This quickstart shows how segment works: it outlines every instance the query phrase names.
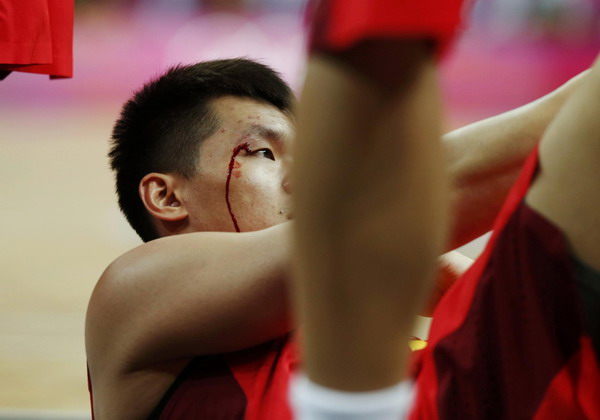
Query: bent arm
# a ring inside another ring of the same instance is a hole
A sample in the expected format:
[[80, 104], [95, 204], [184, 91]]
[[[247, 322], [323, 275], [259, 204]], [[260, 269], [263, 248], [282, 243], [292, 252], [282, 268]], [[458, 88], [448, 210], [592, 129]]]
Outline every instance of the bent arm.
[[451, 192], [451, 206], [453, 214], [449, 249], [453, 249], [473, 240], [491, 229], [493, 222], [511, 187], [517, 178], [523, 163], [533, 148], [538, 143], [548, 126], [576, 88], [584, 82], [589, 71], [585, 71], [549, 94], [531, 103], [499, 115], [483, 120], [453, 131], [443, 136], [443, 141], [447, 154], [450, 174], [454, 182]]
[[565, 236], [573, 252], [582, 260], [600, 271], [600, 119], [597, 114], [600, 107], [600, 59], [597, 60], [588, 77], [574, 93], [548, 129], [540, 144], [539, 157], [540, 167], [538, 175], [526, 197], [528, 204], [559, 227]]
[[289, 250], [287, 245], [289, 222], [261, 231], [245, 233], [196, 233], [163, 238], [140, 246], [115, 261], [102, 276], [91, 298], [86, 321], [86, 346], [91, 360], [119, 360], [125, 370], [133, 370], [152, 363], [199, 355], [232, 351], [258, 344], [290, 331], [288, 309], [286, 279], [288, 275]]

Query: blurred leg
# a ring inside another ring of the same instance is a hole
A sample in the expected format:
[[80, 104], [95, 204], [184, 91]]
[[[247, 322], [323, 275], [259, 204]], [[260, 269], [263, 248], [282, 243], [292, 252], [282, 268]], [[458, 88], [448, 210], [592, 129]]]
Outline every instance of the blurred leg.
[[303, 335], [305, 370], [314, 383], [339, 390], [366, 391], [393, 386], [403, 379], [408, 340], [416, 312], [420, 309], [434, 271], [436, 257], [441, 253], [446, 231], [446, 187], [440, 141], [439, 100], [434, 60], [426, 43], [417, 41], [386, 41], [367, 43], [337, 56], [316, 56], [311, 59], [300, 105], [294, 167], [296, 228], [296, 302]]

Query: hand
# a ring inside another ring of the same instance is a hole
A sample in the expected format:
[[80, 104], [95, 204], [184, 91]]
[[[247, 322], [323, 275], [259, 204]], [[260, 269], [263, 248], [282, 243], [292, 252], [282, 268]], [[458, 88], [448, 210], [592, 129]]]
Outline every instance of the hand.
[[456, 251], [451, 251], [439, 257], [438, 261], [439, 269], [438, 274], [429, 298], [425, 307], [421, 314], [423, 316], [431, 317], [438, 303], [452, 285], [470, 268], [474, 261], [470, 258]]

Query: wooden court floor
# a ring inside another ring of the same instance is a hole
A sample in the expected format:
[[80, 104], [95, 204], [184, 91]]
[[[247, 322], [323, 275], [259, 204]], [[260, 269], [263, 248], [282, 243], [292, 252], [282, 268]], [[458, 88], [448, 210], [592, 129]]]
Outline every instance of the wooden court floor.
[[105, 157], [112, 123], [118, 109], [54, 109], [41, 107], [0, 111], [0, 177], [2, 181], [0, 204], [0, 379], [0, 414], [6, 409], [89, 411], [83, 335], [84, 319], [88, 299], [97, 278], [114, 258], [140, 242], [119, 214], [113, 193], [112, 180]]

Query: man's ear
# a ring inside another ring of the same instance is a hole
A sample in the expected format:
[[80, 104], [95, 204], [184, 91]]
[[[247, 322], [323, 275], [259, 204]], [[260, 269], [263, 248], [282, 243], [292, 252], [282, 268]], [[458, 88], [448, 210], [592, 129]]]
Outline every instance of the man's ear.
[[154, 173], [149, 173], [142, 178], [139, 185], [139, 194], [148, 212], [154, 217], [160, 220], [167, 221], [180, 221], [186, 218], [188, 214], [179, 197], [179, 193], [177, 189], [178, 180], [176, 176], [170, 174]]

